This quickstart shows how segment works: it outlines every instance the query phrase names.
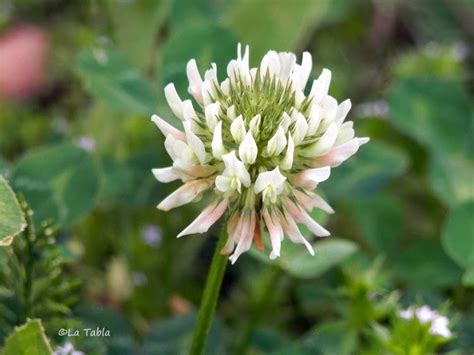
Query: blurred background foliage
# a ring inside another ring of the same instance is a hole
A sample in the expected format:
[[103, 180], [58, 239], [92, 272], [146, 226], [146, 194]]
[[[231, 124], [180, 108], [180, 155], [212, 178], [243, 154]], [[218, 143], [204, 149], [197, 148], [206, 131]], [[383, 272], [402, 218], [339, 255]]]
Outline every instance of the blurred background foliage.
[[[319, 188], [337, 212], [329, 217], [314, 211], [317, 220], [327, 225], [333, 236], [316, 244], [316, 256], [310, 257], [301, 246], [283, 245], [281, 258], [274, 261], [254, 250], [227, 270], [215, 321], [207, 349], [210, 354], [236, 353], [263, 354], [341, 354], [390, 352], [388, 345], [394, 311], [412, 304], [427, 304], [434, 308], [445, 308], [454, 328], [454, 337], [436, 349], [457, 354], [474, 352], [474, 163], [473, 84], [474, 2], [470, 0], [294, 0], [86, 0], [2, 0], [0, 8], [0, 172], [34, 209], [34, 225], [51, 218], [60, 229], [57, 250], [68, 260], [67, 277], [82, 280], [76, 307], [64, 314], [84, 326], [110, 328], [112, 338], [70, 338], [76, 348], [88, 353], [131, 354], [178, 354], [187, 350], [218, 227], [206, 235], [174, 239], [178, 232], [189, 223], [202, 207], [201, 202], [164, 214], [153, 207], [178, 185], [157, 183], [149, 170], [170, 164], [161, 135], [148, 118], [154, 112], [177, 124], [164, 100], [163, 86], [174, 81], [180, 95], [187, 96], [185, 65], [193, 57], [202, 71], [215, 61], [221, 76], [228, 61], [235, 56], [237, 42], [250, 45], [251, 64], [256, 65], [267, 49], [313, 53], [313, 79], [326, 67], [333, 71], [331, 94], [340, 100], [350, 97], [354, 106], [350, 114], [359, 136], [371, 136], [371, 141], [356, 157], [334, 170], [330, 179]], [[67, 341], [46, 328], [47, 334], [57, 346]], [[0, 253], [0, 265], [7, 262], [8, 253]]]

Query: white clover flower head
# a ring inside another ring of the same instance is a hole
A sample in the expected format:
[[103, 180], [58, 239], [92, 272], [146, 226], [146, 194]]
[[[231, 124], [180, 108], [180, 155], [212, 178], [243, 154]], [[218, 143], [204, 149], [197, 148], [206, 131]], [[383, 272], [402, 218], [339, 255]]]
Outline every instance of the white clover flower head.
[[183, 123], [184, 131], [177, 129], [155, 114], [151, 119], [166, 137], [165, 147], [173, 162], [171, 167], [153, 169], [153, 173], [160, 182], [181, 180], [184, 184], [159, 204], [158, 208], [166, 211], [196, 200], [206, 191], [211, 191], [215, 198], [189, 226], [178, 235], [205, 233], [226, 211], [228, 216], [228, 240], [221, 253], [230, 255], [232, 263], [254, 243], [262, 251], [261, 223], [268, 229], [272, 249], [270, 258], [279, 257], [281, 242], [286, 235], [293, 243], [304, 244], [310, 253], [314, 254], [313, 248], [300, 232], [297, 223], [303, 223], [318, 237], [328, 236], [329, 232], [312, 219], [309, 214], [313, 208], [319, 208], [329, 213], [335, 212], [320, 196], [313, 192], [319, 183], [329, 178], [331, 168], [339, 165], [358, 151], [370, 139], [355, 137], [351, 122], [344, 122], [351, 107], [350, 99], [339, 103], [328, 94], [331, 77], [331, 72], [325, 68], [313, 83], [309, 95], [305, 96], [304, 91], [312, 69], [312, 59], [309, 53], [303, 53], [301, 65], [297, 63], [295, 54], [270, 51], [264, 56], [259, 67], [250, 69], [248, 46], [243, 53], [239, 43], [237, 57], [227, 65], [227, 78], [220, 83], [217, 78], [217, 68], [215, 64], [201, 77], [194, 59], [190, 60], [186, 69], [189, 82], [189, 91], [195, 102], [181, 99], [172, 83], [165, 86], [165, 96], [172, 111]]
[[428, 305], [424, 305], [418, 308], [410, 307], [404, 310], [399, 311], [398, 315], [400, 318], [409, 320], [415, 318], [422, 324], [430, 324], [429, 332], [433, 335], [440, 336], [444, 338], [449, 338], [452, 334], [448, 326], [449, 322], [448, 318], [440, 314], [436, 310], [432, 310]]

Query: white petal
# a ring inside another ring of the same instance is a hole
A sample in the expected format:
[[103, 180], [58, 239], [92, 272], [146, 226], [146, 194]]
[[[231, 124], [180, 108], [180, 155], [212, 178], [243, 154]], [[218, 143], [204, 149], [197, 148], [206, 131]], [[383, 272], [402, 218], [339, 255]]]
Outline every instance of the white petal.
[[269, 213], [267, 209], [263, 209], [263, 217], [269, 233], [272, 247], [272, 251], [269, 259], [274, 259], [280, 256], [281, 242], [283, 238], [283, 231], [280, 223], [275, 215]]
[[323, 99], [321, 104], [322, 106], [322, 118], [330, 122], [334, 121], [335, 119], [338, 106], [337, 100], [331, 96], [328, 95]]
[[351, 121], [347, 121], [349, 122], [345, 122], [340, 126], [338, 134], [335, 145], [339, 145], [347, 142], [354, 138], [355, 133], [353, 127], [353, 122]]
[[239, 156], [242, 162], [246, 164], [251, 164], [255, 163], [258, 151], [258, 149], [256, 143], [254, 139], [251, 131], [249, 130], [245, 136], [244, 140], [242, 142], [239, 147]]
[[295, 145], [299, 145], [304, 139], [306, 135], [308, 128], [308, 124], [305, 117], [299, 112], [298, 112], [295, 124], [293, 131], [293, 135], [292, 135]]
[[202, 97], [203, 105], [206, 106], [210, 104], [215, 101], [214, 85], [216, 84], [208, 80], [207, 80], [203, 82], [201, 91], [202, 93]]
[[287, 143], [285, 135], [285, 133], [282, 127], [280, 126], [274, 136], [268, 141], [267, 146], [267, 152], [269, 156], [279, 155], [284, 149], [285, 148]]
[[235, 106], [233, 105], [228, 108], [226, 114], [227, 112], [227, 117], [232, 120], [235, 120], [237, 116]]
[[289, 113], [284, 112], [282, 115], [281, 121], [280, 122], [280, 126], [283, 128], [284, 132], [287, 132], [289, 127], [292, 122], [292, 118], [287, 114]]
[[337, 109], [335, 118], [335, 122], [339, 125], [341, 125], [350, 110], [352, 105], [350, 99], [348, 99], [344, 101], [337, 107]]
[[321, 156], [327, 153], [333, 146], [337, 138], [338, 130], [336, 123], [332, 123], [328, 128], [324, 134], [320, 137], [318, 141], [314, 143], [306, 149], [301, 152], [303, 156], [308, 157], [314, 157]]
[[260, 131], [261, 116], [262, 115], [258, 114], [257, 115], [253, 117], [251, 121], [249, 123], [249, 129], [252, 133], [255, 137], [256, 136], [258, 135]]
[[196, 63], [195, 59], [191, 59], [187, 64], [186, 73], [187, 71], [187, 76], [189, 83], [188, 92], [195, 98], [197, 102], [202, 104], [203, 101], [202, 96], [202, 84], [203, 82]]
[[217, 189], [222, 192], [227, 192], [232, 190], [231, 187], [231, 178], [224, 176], [220, 175], [216, 177], [215, 184]]
[[210, 81], [212, 83], [217, 83], [218, 79], [217, 78], [217, 67], [215, 63], [211, 63], [211, 68], [206, 71], [204, 77], [206, 81]]
[[281, 163], [280, 164], [280, 168], [283, 170], [287, 170], [291, 169], [293, 165], [294, 153], [294, 148], [295, 146], [291, 135], [289, 132], [288, 136], [288, 140], [287, 149], [284, 157]]
[[286, 176], [282, 175], [278, 167], [270, 171], [263, 172], [259, 174], [255, 182], [254, 190], [257, 194], [261, 192], [269, 186], [273, 186], [276, 189], [281, 191], [283, 185], [286, 180]]
[[319, 127], [321, 120], [322, 108], [318, 105], [312, 105], [312, 107], [309, 115], [308, 124], [308, 128], [307, 135], [310, 136], [315, 135]]
[[304, 170], [298, 173], [292, 180], [295, 185], [310, 190], [314, 189], [318, 183], [324, 181], [328, 179], [330, 175], [330, 167], [323, 167], [321, 168], [316, 168]]
[[152, 169], [153, 174], [157, 180], [163, 183], [167, 183], [178, 179], [181, 177], [173, 170], [173, 167], [167, 167], [165, 168], [160, 168]]
[[328, 153], [313, 160], [312, 166], [329, 166], [334, 167], [338, 166], [357, 152], [360, 146], [368, 142], [369, 138], [355, 138], [345, 143], [334, 147], [333, 147]]
[[182, 102], [182, 109], [183, 117], [185, 121], [190, 121], [196, 118], [197, 118], [197, 116], [192, 104], [191, 100], [186, 100]]
[[207, 125], [211, 131], [213, 131], [219, 119], [220, 107], [220, 106], [219, 102], [215, 102], [205, 107], [205, 116]]
[[229, 96], [230, 92], [230, 82], [229, 77], [222, 82], [220, 86], [221, 90], [225, 96]]
[[191, 122], [187, 121], [186, 120], [183, 124], [185, 129], [186, 138], [189, 145], [196, 155], [196, 156], [201, 164], [204, 164], [206, 160], [206, 153], [204, 145], [200, 138], [195, 135], [191, 128]]
[[230, 128], [231, 134], [234, 139], [235, 143], [241, 143], [246, 133], [245, 125], [243, 119], [242, 115], [239, 115], [232, 123]]
[[178, 238], [182, 236], [192, 234], [199, 233], [203, 233], [207, 232], [212, 225], [223, 215], [227, 208], [228, 202], [227, 198], [219, 203], [216, 201], [213, 202], [205, 208], [193, 222], [187, 227], [177, 236]]
[[172, 135], [175, 138], [179, 140], [185, 141], [185, 134], [168, 123], [158, 116], [157, 115], [153, 115], [151, 119], [153, 121], [163, 134], [166, 138], [168, 135]]
[[255, 226], [258, 222], [256, 219], [255, 213], [251, 213], [251, 215], [245, 219], [241, 217], [240, 225], [240, 237], [237, 243], [237, 246], [232, 256], [229, 258], [232, 264], [236, 262], [239, 256], [243, 253], [249, 250], [252, 244], [254, 234]]
[[311, 232], [317, 236], [321, 237], [330, 235], [330, 233], [324, 228], [311, 218], [305, 210], [299, 206], [288, 200], [286, 200], [285, 205], [288, 211], [297, 221], [302, 223], [306, 225]]
[[208, 188], [213, 182], [207, 179], [203, 179], [201, 180], [195, 180], [187, 183], [182, 186], [176, 190], [162, 201], [157, 207], [164, 211], [168, 211], [173, 208], [192, 202], [195, 198]]
[[260, 73], [262, 80], [267, 74], [271, 77], [280, 73], [280, 61], [277, 52], [273, 51], [270, 51], [266, 53], [262, 59], [260, 66]]
[[165, 97], [168, 103], [168, 104], [175, 115], [182, 120], [184, 120], [182, 104], [182, 101], [179, 96], [175, 88], [174, 84], [171, 83], [166, 86], [164, 90], [165, 94]]
[[293, 53], [289, 52], [280, 52], [279, 54], [278, 52], [280, 63], [280, 75], [279, 73], [280, 78], [284, 83], [288, 80], [291, 73], [296, 62], [296, 57]]
[[216, 126], [213, 135], [213, 137], [211, 145], [212, 149], [212, 153], [215, 158], [220, 160], [222, 159], [222, 155], [226, 153], [226, 150], [223, 144], [222, 135], [222, 121], [219, 121]]
[[330, 84], [331, 80], [331, 71], [325, 68], [322, 72], [318, 79], [313, 82], [313, 85], [309, 96], [313, 98], [313, 103], [315, 103], [319, 104], [328, 94]]
[[301, 83], [301, 88], [303, 91], [305, 87], [309, 78], [312, 68], [312, 57], [310, 53], [308, 52], [303, 52], [302, 62], [301, 67], [302, 69], [300, 81]]
[[282, 224], [285, 234], [287, 234], [290, 240], [294, 243], [300, 244], [304, 244], [305, 246], [308, 250], [311, 255], [314, 256], [314, 250], [312, 246], [304, 237], [301, 233], [297, 225], [294, 220], [290, 215], [286, 213], [284, 219], [282, 219], [283, 223]]

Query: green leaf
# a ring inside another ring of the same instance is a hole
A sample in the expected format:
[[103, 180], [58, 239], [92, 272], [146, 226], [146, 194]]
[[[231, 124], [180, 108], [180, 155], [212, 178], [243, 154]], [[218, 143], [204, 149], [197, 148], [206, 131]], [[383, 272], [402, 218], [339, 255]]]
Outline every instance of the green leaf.
[[474, 242], [473, 238], [474, 234], [474, 200], [473, 200], [460, 205], [451, 211], [444, 226], [442, 236], [442, 244], [447, 254], [461, 266], [471, 269], [474, 268]]
[[402, 207], [399, 201], [393, 198], [383, 197], [379, 197], [366, 201], [357, 201], [353, 209], [356, 221], [363, 233], [364, 238], [371, 248], [375, 251], [388, 254], [392, 250], [395, 244], [400, 237], [402, 232]]
[[132, 60], [134, 64], [144, 69], [150, 64], [153, 59], [153, 50], [155, 39], [161, 26], [169, 11], [171, 0], [165, 0], [124, 1], [108, 0], [108, 8], [110, 12], [110, 16], [114, 25], [114, 37], [118, 50], [125, 54]]
[[331, 268], [336, 266], [351, 256], [357, 249], [357, 245], [352, 241], [331, 237], [328, 239], [320, 241], [313, 244], [315, 255], [311, 256], [306, 248], [300, 244], [295, 244], [285, 240], [282, 243], [282, 252], [280, 257], [273, 261], [268, 258], [268, 256], [255, 250], [251, 250], [251, 254], [263, 262], [278, 265], [287, 272], [293, 276], [300, 278], [310, 278], [318, 276], [322, 274]]
[[20, 160], [14, 170], [12, 176], [13, 185], [16, 190], [24, 193], [25, 197], [31, 208], [35, 211], [34, 218], [35, 224], [52, 217], [59, 224], [70, 224], [93, 208], [99, 185], [99, 180], [96, 166], [91, 156], [85, 151], [75, 146], [68, 144], [60, 144], [44, 148], [29, 153]]
[[10, 245], [14, 237], [20, 233], [26, 226], [25, 218], [14, 193], [4, 178], [0, 174], [0, 247]]
[[466, 286], [474, 286], [474, 268], [470, 269], [468, 269], [464, 274], [462, 280], [463, 284]]
[[391, 181], [406, 170], [408, 162], [406, 157], [402, 152], [395, 148], [381, 143], [371, 142], [362, 147], [356, 155], [338, 167], [332, 170], [331, 177], [328, 181], [321, 184], [322, 188], [330, 197], [363, 198], [374, 196]]
[[303, 43], [312, 32], [328, 17], [339, 15], [351, 5], [351, 1], [327, 0], [320, 1], [304, 0], [291, 1], [281, 0], [242, 0], [233, 2], [229, 7], [224, 17], [233, 31], [244, 44], [250, 44], [252, 60], [259, 60], [269, 50], [287, 51], [294, 50]]
[[186, 74], [186, 64], [192, 58], [196, 59], [197, 63], [202, 75], [204, 71], [210, 68], [212, 63], [216, 63], [219, 74], [226, 73], [227, 63], [236, 56], [237, 41], [231, 32], [215, 23], [208, 21], [193, 24], [187, 26], [183, 26], [176, 30], [166, 43], [163, 49], [162, 68], [162, 80], [165, 85], [169, 83], [174, 83], [178, 92], [183, 98], [187, 93], [188, 84]]
[[319, 354], [325, 354], [329, 355], [336, 354], [340, 355], [347, 354], [353, 354], [357, 346], [357, 332], [353, 329], [344, 321], [339, 321], [335, 322], [331, 322], [322, 324], [305, 336], [303, 341], [306, 348], [310, 349]]
[[94, 49], [85, 49], [81, 51], [76, 59], [76, 68], [84, 79], [87, 88], [94, 96], [103, 101], [112, 108], [121, 111], [129, 113], [144, 113], [149, 114], [155, 111], [157, 107], [157, 97], [152, 87], [145, 79], [140, 71], [130, 65], [129, 61], [121, 54], [112, 48], [98, 48]]
[[33, 320], [28, 320], [26, 324], [16, 328], [14, 332], [8, 337], [5, 343], [5, 347], [3, 353], [5, 355], [29, 355], [33, 354], [38, 355], [46, 355], [54, 353], [45, 334], [41, 321], [37, 319]]
[[442, 155], [437, 155], [432, 157], [429, 169], [429, 178], [432, 188], [440, 199], [450, 207], [454, 207], [460, 203], [474, 198], [474, 165], [473, 161], [466, 158]]
[[452, 285], [459, 283], [461, 279], [461, 269], [444, 253], [442, 248], [438, 241], [432, 240], [418, 241], [406, 250], [402, 251], [399, 255], [393, 262], [393, 271], [399, 279], [421, 288], [426, 287], [440, 287]]
[[397, 81], [391, 90], [389, 97], [389, 105], [394, 124], [401, 130], [414, 138], [434, 152], [445, 153], [457, 153], [465, 151], [468, 145], [468, 141], [472, 134], [471, 129], [472, 115], [469, 98], [462, 86], [455, 82], [436, 78], [427, 77], [423, 78], [403, 78]]

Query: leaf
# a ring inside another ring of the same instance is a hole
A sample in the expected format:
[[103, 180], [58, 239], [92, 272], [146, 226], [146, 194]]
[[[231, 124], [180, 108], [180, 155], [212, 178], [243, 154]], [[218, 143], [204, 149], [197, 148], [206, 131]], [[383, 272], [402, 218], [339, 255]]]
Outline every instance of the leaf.
[[169, 11], [171, 0], [120, 1], [112, 0], [108, 0], [108, 9], [110, 12], [110, 16], [114, 24], [114, 38], [117, 44], [117, 48], [129, 58], [133, 61], [134, 64], [144, 69], [150, 64], [153, 59], [153, 50], [154, 42], [159, 30]]
[[[266, 263], [275, 264], [279, 266], [294, 277], [303, 278], [310, 278], [319, 276], [331, 268], [336, 266], [341, 263], [353, 254], [357, 249], [357, 245], [352, 241], [332, 237], [312, 244], [316, 254], [312, 257], [306, 248], [300, 244], [295, 244], [285, 240], [282, 242], [281, 251], [281, 256], [273, 261], [266, 255], [253, 249], [249, 252], [256, 258]], [[266, 251], [270, 247], [266, 245]], [[269, 239], [265, 237], [265, 242]]]
[[34, 218], [35, 223], [40, 223], [44, 220], [51, 218], [60, 224], [70, 224], [93, 208], [99, 185], [98, 171], [92, 158], [87, 152], [75, 146], [66, 143], [39, 149], [26, 155], [19, 161], [12, 174], [13, 185], [16, 190], [24, 193], [25, 197], [31, 208], [35, 211]]
[[316, 255], [312, 256], [303, 248], [299, 248], [299, 253], [293, 254], [289, 260], [282, 259], [283, 268], [287, 270], [292, 276], [303, 278], [310, 278], [318, 276], [322, 274], [331, 268], [341, 263], [353, 254], [357, 249], [357, 245], [351, 241], [334, 238], [333, 238], [316, 243], [314, 247]]
[[[145, 336], [142, 352], [146, 354], [184, 354], [188, 353], [192, 334], [197, 315], [193, 312], [185, 315], [176, 317], [162, 322], [151, 329]], [[225, 344], [225, 338], [222, 326], [216, 318], [212, 323], [206, 348], [206, 353], [213, 354], [222, 354], [226, 353]]]
[[357, 332], [353, 329], [344, 321], [337, 321], [335, 322], [329, 322], [319, 326], [304, 337], [303, 342], [306, 348], [311, 349], [314, 353], [331, 355], [336, 354], [340, 355], [347, 354], [353, 354], [357, 346]]
[[227, 63], [236, 56], [237, 41], [231, 32], [215, 23], [207, 21], [184, 26], [178, 28], [166, 43], [163, 49], [162, 68], [162, 81], [165, 85], [169, 83], [174, 83], [178, 92], [183, 98], [187, 91], [188, 84], [186, 74], [186, 65], [189, 60], [193, 58], [196, 60], [202, 76], [205, 70], [209, 69], [212, 63], [216, 63], [219, 74], [226, 73]]
[[474, 268], [474, 200], [462, 204], [451, 211], [444, 226], [442, 234], [442, 245], [447, 254], [457, 263], [461, 266], [470, 269]]
[[53, 352], [45, 333], [41, 321], [37, 319], [33, 320], [28, 320], [26, 324], [16, 328], [14, 332], [8, 337], [5, 343], [5, 347], [3, 353], [5, 355], [31, 355], [29, 354], [43, 355], [52, 354]]
[[121, 111], [129, 113], [144, 113], [149, 114], [155, 111], [157, 107], [157, 97], [152, 87], [145, 79], [139, 70], [131, 66], [128, 60], [121, 54], [112, 48], [98, 48], [94, 49], [85, 49], [81, 51], [76, 59], [75, 67], [84, 79], [88, 90], [99, 99], [103, 101], [112, 108]]
[[461, 85], [452, 81], [429, 77], [421, 78], [403, 78], [397, 81], [391, 90], [389, 97], [389, 106], [394, 125], [408, 135], [413, 137], [434, 152], [445, 153], [457, 153], [466, 151], [470, 135], [472, 115], [469, 98]]
[[361, 148], [359, 152], [353, 157], [338, 167], [333, 169], [331, 173], [331, 177], [328, 181], [321, 184], [323, 190], [328, 194], [330, 198], [338, 197], [363, 198], [374, 196], [396, 177], [404, 173], [408, 165], [408, 161], [405, 155], [397, 149], [382, 143], [371, 142]]
[[428, 177], [432, 188], [440, 199], [449, 206], [453, 207], [460, 203], [474, 198], [474, 163], [466, 158], [442, 155], [437, 155], [432, 157], [430, 164]]
[[385, 197], [379, 197], [366, 201], [357, 201], [353, 209], [358, 226], [362, 229], [364, 239], [374, 251], [388, 254], [392, 250], [395, 244], [400, 237], [402, 232], [402, 207], [399, 201], [393, 198]]
[[16, 235], [23, 231], [26, 226], [26, 222], [22, 211], [14, 193], [4, 178], [0, 174], [0, 247], [10, 245]]
[[351, 5], [351, 1], [325, 0], [321, 1], [301, 0], [296, 1], [276, 0], [242, 0], [233, 2], [224, 16], [230, 27], [244, 44], [250, 44], [251, 54], [254, 60], [258, 60], [269, 50], [285, 51], [294, 50], [328, 17], [339, 15]]
[[433, 240], [417, 241], [406, 250], [400, 252], [399, 256], [393, 260], [393, 271], [399, 279], [421, 288], [426, 287], [439, 287], [453, 285], [459, 283], [461, 278], [461, 269], [444, 253], [442, 248], [437, 241]]
[[474, 287], [474, 268], [466, 270], [466, 271], [463, 276], [462, 281], [465, 286], [469, 286]]

